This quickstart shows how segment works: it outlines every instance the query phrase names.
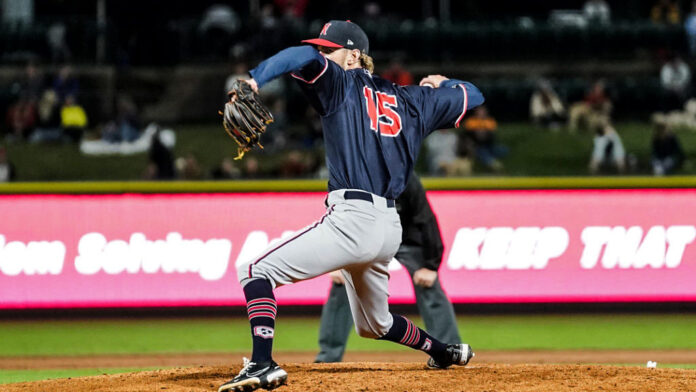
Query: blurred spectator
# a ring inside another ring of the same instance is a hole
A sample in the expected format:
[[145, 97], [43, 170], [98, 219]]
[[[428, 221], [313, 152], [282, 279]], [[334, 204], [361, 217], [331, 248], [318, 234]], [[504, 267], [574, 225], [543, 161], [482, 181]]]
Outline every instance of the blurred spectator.
[[72, 142], [77, 143], [81, 140], [83, 134], [88, 124], [88, 119], [85, 111], [83, 107], [77, 103], [74, 96], [68, 94], [61, 109], [61, 125], [64, 135], [68, 137]]
[[569, 108], [569, 120], [568, 125], [569, 131], [574, 132], [577, 130], [579, 125], [583, 125], [585, 129], [595, 130], [598, 124], [604, 124], [608, 122], [612, 108], [612, 103], [606, 93], [604, 82], [600, 80], [595, 82], [585, 97], [583, 101], [575, 103]]
[[666, 124], [662, 123], [656, 123], [654, 127], [654, 132], [652, 142], [652, 166], [654, 175], [659, 176], [671, 174], [680, 169], [684, 161], [684, 153], [680, 142], [676, 136]]
[[237, 14], [229, 5], [221, 4], [214, 4], [207, 9], [198, 28], [201, 33], [205, 34], [210, 31], [217, 34], [221, 31], [227, 34], [233, 34], [241, 28], [241, 23]]
[[0, 146], [0, 182], [7, 182], [14, 181], [16, 177], [16, 172], [13, 164], [9, 161], [6, 148], [4, 146]]
[[179, 174], [179, 177], [185, 180], [198, 180], [202, 178], [202, 170], [200, 164], [197, 159], [193, 154], [189, 152], [186, 156], [177, 158], [176, 163], [176, 167]]
[[610, 24], [611, 18], [611, 12], [609, 6], [605, 0], [587, 0], [583, 7], [583, 12], [585, 16], [590, 23], [597, 22], [601, 24], [606, 25]]
[[553, 89], [551, 83], [546, 80], [540, 80], [537, 87], [533, 93], [530, 102], [530, 116], [532, 120], [536, 125], [540, 125], [546, 128], [555, 130], [559, 129], [561, 124], [565, 117], [565, 109], [563, 104], [557, 94]]
[[261, 176], [259, 164], [258, 160], [254, 156], [244, 157], [243, 164], [243, 173], [245, 178], [251, 179], [255, 179]]
[[47, 89], [43, 93], [38, 105], [38, 121], [37, 126], [30, 139], [31, 143], [56, 142], [60, 141], [62, 137], [61, 122], [61, 115], [60, 106], [58, 102], [58, 97], [55, 91], [51, 89]]
[[297, 150], [292, 150], [286, 155], [281, 164], [280, 169], [280, 176], [284, 178], [295, 178], [309, 176], [307, 175], [314, 170], [311, 156], [305, 155]]
[[374, 1], [369, 1], [364, 4], [363, 10], [363, 18], [370, 20], [376, 20], [381, 17], [381, 8], [378, 2]]
[[688, 43], [689, 53], [691, 57], [696, 56], [696, 1], [692, 1], [691, 11], [687, 17], [684, 25]]
[[661, 86], [665, 95], [662, 110], [668, 110], [680, 108], [684, 102], [688, 97], [691, 80], [691, 75], [689, 67], [678, 55], [673, 55], [663, 66], [660, 73]]
[[388, 80], [398, 85], [403, 86], [412, 85], [414, 82], [413, 75], [407, 70], [403, 66], [402, 62], [398, 58], [394, 58], [391, 62], [388, 69], [381, 75], [383, 78]]
[[[288, 125], [286, 89], [285, 79], [281, 78], [276, 78], [263, 86], [259, 91], [259, 96], [264, 104], [268, 106], [274, 118], [273, 123], [269, 124], [267, 131], [264, 136], [264, 140], [263, 145], [271, 152], [280, 150], [286, 147], [288, 142], [286, 129]], [[249, 76], [244, 77], [249, 79]]]
[[77, 96], [79, 92], [79, 83], [77, 79], [73, 74], [72, 66], [64, 65], [59, 70], [53, 81], [52, 87], [58, 96], [59, 102], [62, 103], [68, 95]]
[[225, 157], [218, 166], [213, 169], [211, 173], [212, 178], [218, 180], [236, 179], [241, 177], [241, 173], [240, 169], [235, 166], [232, 159], [229, 157]]
[[149, 152], [149, 162], [146, 174], [146, 178], [160, 180], [170, 180], [176, 178], [176, 173], [174, 165], [174, 160], [172, 150], [175, 144], [175, 134], [171, 131], [163, 131], [158, 128], [155, 134], [153, 134]]
[[34, 130], [36, 123], [37, 116], [36, 111], [36, 105], [27, 98], [25, 97], [20, 97], [19, 100], [9, 107], [6, 115], [6, 119], [9, 130], [7, 137], [10, 140], [26, 140]]
[[274, 0], [274, 3], [280, 12], [283, 17], [293, 19], [303, 19], [309, 0]]
[[24, 69], [24, 73], [21, 78], [13, 82], [11, 88], [12, 94], [18, 97], [23, 97], [29, 100], [30, 102], [35, 103], [39, 100], [44, 86], [44, 81], [42, 75], [33, 63], [29, 62]]
[[54, 22], [48, 29], [46, 33], [46, 39], [51, 55], [51, 59], [54, 64], [69, 61], [71, 56], [71, 53], [66, 41], [66, 27], [64, 23], [60, 22]]
[[594, 145], [589, 165], [590, 172], [595, 175], [604, 167], [615, 167], [619, 173], [624, 173], [626, 164], [625, 151], [620, 137], [615, 128], [608, 122], [595, 124], [594, 132], [596, 133], [593, 142]]
[[682, 110], [674, 110], [666, 112], [656, 112], [651, 115], [653, 123], [663, 123], [672, 129], [686, 128], [692, 130], [696, 130], [696, 98], [691, 98], [686, 101]]
[[248, 65], [244, 62], [241, 61], [234, 64], [232, 73], [227, 78], [225, 84], [225, 96], [227, 99], [227, 93], [232, 90], [233, 83], [239, 79], [248, 79], [250, 78]]
[[121, 95], [117, 100], [116, 113], [117, 111], [116, 119], [105, 126], [102, 132], [102, 139], [108, 142], [114, 143], [125, 142], [132, 142], [138, 138], [140, 134], [140, 123], [137, 106], [133, 100], [128, 95]]
[[238, 32], [241, 27], [241, 23], [237, 14], [229, 5], [223, 4], [214, 4], [206, 10], [198, 27], [199, 34], [202, 38], [201, 43], [205, 54], [216, 56], [227, 53], [233, 43], [234, 34]]
[[424, 140], [427, 153], [429, 170], [430, 174], [434, 175], [457, 176], [463, 176], [470, 175], [472, 170], [472, 164], [470, 158], [460, 146], [460, 141], [458, 135], [449, 129], [434, 132]]
[[276, 17], [275, 9], [273, 3], [266, 3], [261, 7], [259, 15], [256, 21], [256, 34], [251, 37], [249, 44], [249, 52], [264, 57], [284, 48], [286, 33], [283, 21]]
[[498, 160], [507, 154], [507, 149], [503, 146], [497, 143], [496, 139], [497, 121], [489, 115], [486, 106], [479, 106], [474, 110], [474, 114], [465, 121], [464, 125], [466, 138], [471, 141], [474, 147], [476, 159], [478, 160], [488, 168], [498, 172], [503, 169], [503, 164]]
[[650, 14], [650, 18], [653, 23], [662, 24], [676, 24], [680, 23], [681, 18], [680, 11], [678, 4], [676, 0], [658, 0], [652, 8]]

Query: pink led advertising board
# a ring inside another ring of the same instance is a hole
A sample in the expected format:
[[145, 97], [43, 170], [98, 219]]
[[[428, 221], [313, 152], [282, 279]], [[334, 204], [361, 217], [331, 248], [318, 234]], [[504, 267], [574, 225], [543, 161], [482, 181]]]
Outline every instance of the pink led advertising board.
[[[34, 195], [0, 196], [0, 308], [179, 306], [243, 305], [243, 294], [236, 278], [235, 266], [255, 256], [272, 243], [312, 223], [324, 214], [324, 193], [249, 193], [241, 194], [93, 195]], [[446, 249], [440, 271], [443, 286], [455, 303], [483, 303], [633, 301], [696, 301], [696, 190], [646, 190], [454, 191], [429, 191], [428, 197], [439, 220]], [[276, 296], [280, 304], [322, 304], [330, 286], [329, 277], [322, 277], [277, 289]], [[406, 270], [393, 261], [390, 285], [392, 303], [413, 303], [413, 292]]]

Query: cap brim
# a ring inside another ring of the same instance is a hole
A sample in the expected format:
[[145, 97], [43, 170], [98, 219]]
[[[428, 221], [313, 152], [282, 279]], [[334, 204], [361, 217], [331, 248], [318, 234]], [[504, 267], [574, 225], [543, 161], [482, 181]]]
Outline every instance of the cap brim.
[[327, 40], [319, 38], [304, 40], [300, 42], [307, 43], [314, 45], [322, 46], [334, 48], [343, 48], [343, 46]]

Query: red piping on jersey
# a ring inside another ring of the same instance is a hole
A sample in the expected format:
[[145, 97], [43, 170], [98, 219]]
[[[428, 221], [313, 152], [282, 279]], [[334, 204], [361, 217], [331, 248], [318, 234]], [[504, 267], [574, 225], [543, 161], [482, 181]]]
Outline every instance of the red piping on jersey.
[[323, 223], [324, 219], [332, 213], [334, 209], [335, 204], [330, 207], [328, 212], [318, 221], [312, 226], [308, 228], [304, 231], [287, 240], [257, 259], [257, 260], [249, 265], [248, 272], [248, 278], [252, 278], [252, 267], [268, 256], [272, 253], [279, 249], [283, 246], [298, 238], [311, 230], [315, 228], [320, 224]]
[[466, 91], [466, 89], [463, 84], [459, 84], [459, 88], [460, 87], [463, 89], [464, 97], [463, 111], [462, 113], [457, 120], [454, 127], [459, 128], [461, 120], [462, 120], [467, 110], [468, 100], [468, 95]]
[[308, 81], [301, 77], [292, 73], [290, 75], [295, 78], [300, 80], [306, 83], [311, 84], [315, 83], [326, 71], [328, 67], [328, 61], [322, 52], [319, 53], [324, 57], [325, 64], [323, 70], [315, 77], [312, 80]]

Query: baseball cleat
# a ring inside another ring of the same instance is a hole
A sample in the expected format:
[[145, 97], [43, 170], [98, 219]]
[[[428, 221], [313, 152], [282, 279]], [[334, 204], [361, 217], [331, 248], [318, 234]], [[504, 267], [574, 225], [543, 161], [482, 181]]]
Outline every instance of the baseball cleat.
[[244, 366], [237, 376], [233, 379], [223, 384], [218, 390], [218, 392], [228, 391], [239, 392], [246, 392], [253, 391], [260, 388], [271, 390], [285, 384], [287, 377], [287, 372], [281, 368], [278, 364], [273, 361], [263, 364], [257, 364], [244, 357]]
[[447, 354], [446, 359], [438, 362], [432, 357], [427, 360], [427, 367], [433, 369], [445, 369], [452, 365], [466, 366], [475, 355], [470, 345], [466, 344], [451, 344], [447, 346]]

